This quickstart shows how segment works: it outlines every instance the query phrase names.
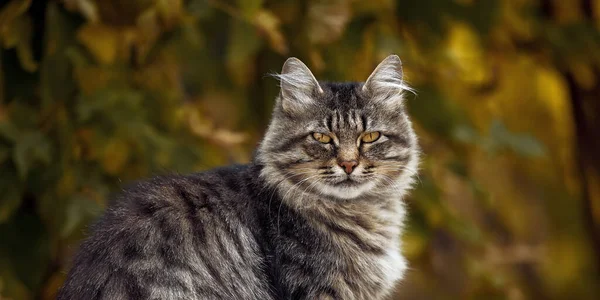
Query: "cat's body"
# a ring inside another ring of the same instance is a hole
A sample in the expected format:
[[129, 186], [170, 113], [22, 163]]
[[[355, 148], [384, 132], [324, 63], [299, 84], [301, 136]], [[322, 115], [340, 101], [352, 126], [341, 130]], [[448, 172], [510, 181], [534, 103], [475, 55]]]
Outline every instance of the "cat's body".
[[400, 236], [405, 213], [401, 200], [412, 182], [418, 158], [416, 139], [402, 107], [400, 94], [402, 90], [389, 76], [401, 77], [399, 58], [392, 56], [382, 63], [366, 83], [325, 84], [321, 87], [302, 63], [296, 60], [288, 60], [281, 76], [282, 90], [271, 125], [253, 163], [243, 166], [234, 166], [191, 175], [159, 177], [135, 184], [120, 195], [95, 227], [92, 236], [83, 243], [65, 284], [58, 295], [60, 299], [381, 299], [390, 294], [407, 267], [400, 250]]

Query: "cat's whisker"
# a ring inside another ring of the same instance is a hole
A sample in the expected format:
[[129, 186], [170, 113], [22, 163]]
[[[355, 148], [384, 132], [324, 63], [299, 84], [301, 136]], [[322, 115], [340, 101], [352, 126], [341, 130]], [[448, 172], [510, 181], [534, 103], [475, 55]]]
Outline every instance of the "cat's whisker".
[[[315, 187], [319, 184], [321, 184], [321, 182], [317, 179], [306, 188], [305, 189], [302, 193], [303, 194], [307, 192], [308, 189], [308, 193], [311, 193], [314, 188]], [[311, 199], [310, 197], [309, 199]]]
[[316, 175], [310, 176], [300, 181], [292, 186], [282, 197], [282, 201], [280, 201], [280, 204], [278, 209], [277, 218], [277, 231], [279, 234], [280, 226], [280, 215], [281, 207], [286, 200], [288, 195], [290, 191], [296, 192], [295, 190], [298, 185], [299, 187], [302, 183], [307, 181], [318, 176], [318, 174]]
[[383, 174], [378, 174], [382, 177], [379, 177], [384, 180], [388, 186], [388, 188], [391, 188], [391, 190], [400, 194], [404, 194], [406, 188], [401, 186], [398, 181], [399, 180], [395, 180], [387, 175]]
[[[279, 186], [284, 183], [289, 179], [295, 176], [298, 176], [308, 174], [312, 174], [312, 172], [296, 173], [298, 172], [289, 171], [285, 173], [284, 174], [284, 178], [278, 181], [273, 188], [273, 189], [268, 197], [269, 218], [271, 218], [271, 212], [270, 208], [273, 198], [278, 191], [279, 190]], [[267, 184], [261, 189], [261, 193], [266, 187], [267, 189]], [[311, 169], [306, 169], [309, 170]]]
[[[91, 299], [100, 295], [110, 295], [115, 299], [138, 298], [167, 299], [285, 299], [299, 295], [307, 300], [328, 298], [381, 300], [389, 296], [407, 268], [399, 239], [405, 212], [401, 199], [419, 178], [417, 173], [418, 149], [417, 140], [403, 105], [402, 92], [410, 89], [403, 81], [400, 59], [392, 54], [378, 66], [365, 83], [320, 84], [305, 65], [296, 58], [288, 58], [279, 76], [281, 87], [271, 122], [252, 162], [247, 165], [185, 175], [166, 176], [139, 183], [125, 190], [94, 229], [93, 236], [83, 245], [58, 299]], [[340, 280], [341, 276], [352, 279], [352, 284]]]

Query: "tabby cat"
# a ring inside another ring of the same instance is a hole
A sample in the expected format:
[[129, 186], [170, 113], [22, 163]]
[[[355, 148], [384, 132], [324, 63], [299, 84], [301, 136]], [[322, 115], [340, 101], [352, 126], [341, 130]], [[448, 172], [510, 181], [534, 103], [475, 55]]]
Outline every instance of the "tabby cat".
[[405, 214], [402, 199], [410, 188], [417, 168], [419, 150], [416, 137], [404, 108], [403, 93], [411, 89], [403, 82], [401, 60], [393, 54], [380, 63], [365, 83], [319, 83], [308, 68], [297, 58], [287, 59], [279, 76], [281, 90], [266, 134], [251, 164], [231, 166], [195, 174], [162, 176], [133, 184], [119, 195], [92, 229], [91, 235], [80, 247], [58, 299], [349, 299], [381, 300], [392, 293], [395, 285], [402, 277], [407, 267], [401, 252], [400, 238]]

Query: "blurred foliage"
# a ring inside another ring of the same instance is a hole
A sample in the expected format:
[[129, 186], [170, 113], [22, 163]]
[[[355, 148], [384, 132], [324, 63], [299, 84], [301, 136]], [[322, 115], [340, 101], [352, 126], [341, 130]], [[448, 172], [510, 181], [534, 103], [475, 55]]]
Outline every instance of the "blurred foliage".
[[[364, 80], [380, 60], [392, 52], [401, 55], [408, 79], [420, 92], [407, 102], [425, 151], [418, 188], [408, 201], [411, 212], [404, 247], [412, 268], [394, 299], [598, 299], [600, 295], [598, 238], [600, 218], [600, 167], [587, 163], [579, 153], [598, 138], [600, 132], [579, 130], [590, 120], [598, 120], [600, 52], [600, 1], [473, 0], [371, 1], [332, 0], [322, 1], [262, 0], [73, 0], [51, 1], [9, 0], [0, 10], [0, 299], [52, 299], [63, 280], [72, 255], [88, 224], [102, 212], [109, 196], [127, 182], [165, 172], [190, 172], [234, 162], [247, 162], [268, 121], [278, 86], [264, 75], [278, 71], [287, 56], [301, 57], [319, 77], [331, 80]], [[590, 95], [579, 108], [579, 95]]]

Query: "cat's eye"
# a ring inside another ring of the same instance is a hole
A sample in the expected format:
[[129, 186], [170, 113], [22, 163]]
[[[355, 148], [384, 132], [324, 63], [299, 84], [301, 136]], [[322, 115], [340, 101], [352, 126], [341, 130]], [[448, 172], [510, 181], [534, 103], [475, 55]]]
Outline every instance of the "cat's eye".
[[380, 132], [376, 131], [372, 132], [368, 132], [363, 135], [361, 139], [362, 142], [366, 143], [370, 143], [374, 142], [380, 138]]
[[312, 135], [314, 139], [322, 143], [326, 144], [331, 142], [331, 137], [327, 135], [320, 133], [313, 133]]

